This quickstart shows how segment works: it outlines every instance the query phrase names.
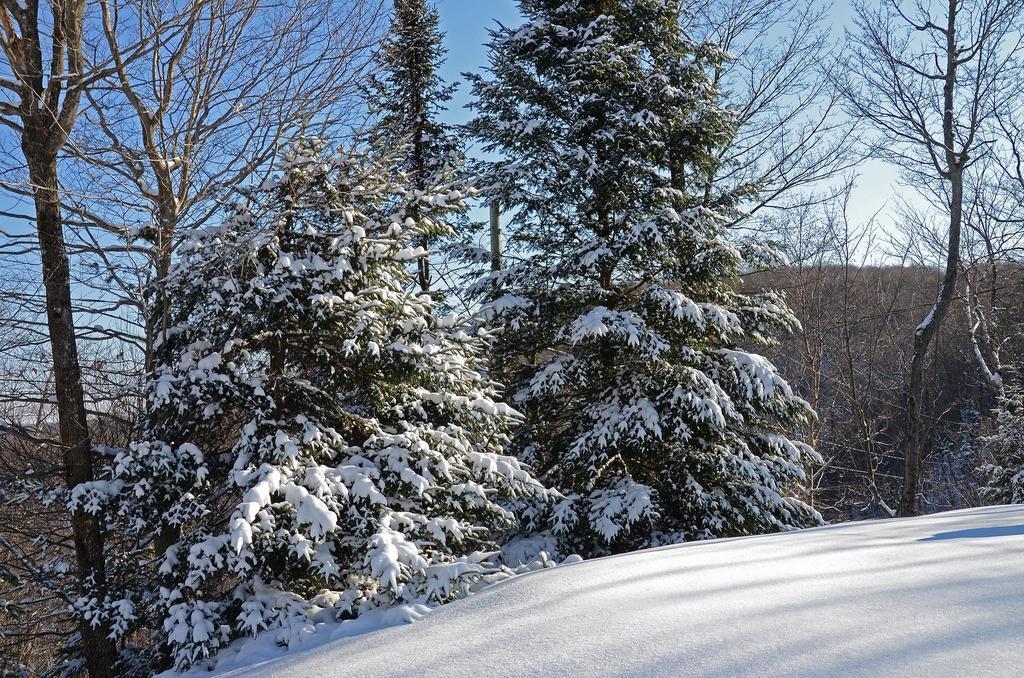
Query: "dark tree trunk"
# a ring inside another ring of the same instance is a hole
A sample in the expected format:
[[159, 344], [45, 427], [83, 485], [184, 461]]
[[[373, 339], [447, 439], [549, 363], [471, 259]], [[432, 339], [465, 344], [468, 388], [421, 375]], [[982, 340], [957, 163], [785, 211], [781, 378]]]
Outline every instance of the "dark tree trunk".
[[937, 299], [928, 315], [915, 332], [910, 373], [907, 387], [904, 450], [904, 471], [903, 488], [899, 510], [900, 516], [909, 516], [917, 514], [917, 496], [927, 436], [925, 431], [922, 413], [924, 394], [924, 372], [929, 348], [951, 306], [956, 289], [958, 278], [963, 195], [963, 175], [959, 168], [954, 167], [950, 177], [951, 181], [950, 226], [947, 253], [946, 269]]
[[171, 303], [166, 291], [166, 279], [171, 268], [174, 238], [177, 230], [178, 216], [169, 170], [164, 177], [158, 172], [158, 189], [160, 197], [158, 212], [158, 224], [154, 231], [153, 256], [155, 279], [154, 298], [148, 309], [145, 331], [146, 351], [143, 370], [148, 374], [156, 367], [156, 344], [163, 340], [170, 323], [170, 311]]
[[938, 296], [931, 310], [915, 332], [911, 365], [906, 394], [906, 410], [904, 440], [904, 478], [899, 513], [903, 517], [917, 514], [917, 496], [926, 439], [922, 414], [924, 394], [924, 371], [928, 350], [948, 311], [955, 293], [960, 265], [960, 248], [963, 202], [963, 171], [968, 158], [966, 149], [958, 153], [955, 149], [954, 91], [956, 87], [959, 50], [957, 43], [957, 24], [958, 0], [949, 0], [946, 31], [946, 64], [943, 89], [943, 140], [945, 165], [944, 178], [950, 182], [950, 214], [945, 271]]
[[[92, 454], [72, 312], [69, 261], [65, 247], [60, 207], [55, 153], [49, 153], [43, 131], [26, 128], [23, 145], [34, 193], [38, 237], [47, 305], [47, 317], [51, 346], [61, 444], [63, 448], [62, 462], [65, 482], [68, 488], [93, 480]], [[79, 509], [73, 513], [71, 523], [79, 577], [83, 584], [102, 595], [105, 587], [104, 541], [99, 519]], [[80, 628], [87, 667], [92, 678], [113, 677], [116, 654], [115, 643], [108, 638], [109, 627], [102, 623], [94, 628], [83, 621]]]
[[[86, 0], [52, 0], [47, 4], [32, 0], [18, 3], [18, 10], [12, 9], [13, 2], [0, 3], [0, 23], [7, 39], [0, 42], [16, 87], [6, 86], [18, 93], [19, 105], [8, 107], [6, 123], [18, 130], [33, 192], [38, 239], [47, 310], [47, 321], [51, 347], [64, 481], [68, 489], [93, 480], [92, 451], [72, 312], [70, 266], [64, 239], [56, 160], [76, 120], [82, 91], [85, 66], [82, 48], [82, 29]], [[72, 513], [70, 522], [81, 591], [103, 602], [106, 586], [102, 519], [79, 509]], [[118, 651], [106, 623], [92, 624], [80, 616], [79, 626], [86, 667], [91, 678], [114, 677]]]

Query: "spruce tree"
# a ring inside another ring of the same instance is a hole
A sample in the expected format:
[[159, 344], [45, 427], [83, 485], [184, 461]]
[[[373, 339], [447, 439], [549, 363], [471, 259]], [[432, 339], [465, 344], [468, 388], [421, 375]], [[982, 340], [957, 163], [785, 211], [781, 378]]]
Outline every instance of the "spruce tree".
[[820, 523], [820, 515], [790, 494], [817, 453], [788, 434], [814, 415], [765, 358], [747, 350], [799, 326], [779, 294], [742, 292], [739, 274], [772, 253], [763, 248], [735, 246], [725, 225], [739, 214], [731, 205], [711, 205], [690, 187], [701, 187], [717, 148], [730, 142], [734, 117], [722, 107], [708, 73], [725, 55], [713, 45], [693, 43], [680, 30], [681, 3], [671, 0], [521, 0], [522, 25], [491, 32], [489, 74], [471, 76], [476, 116], [467, 129], [502, 160], [480, 164], [487, 198], [510, 208], [508, 269], [486, 276], [476, 287], [492, 320], [504, 328], [494, 357], [526, 418], [515, 437], [516, 451], [566, 496], [552, 512], [534, 511], [535, 529], [549, 529], [561, 551], [593, 555], [686, 540], [760, 533]]
[[176, 303], [174, 327], [160, 347], [161, 361], [151, 379], [149, 423], [142, 440], [117, 456], [117, 475], [124, 488], [121, 518], [161, 553], [154, 599], [170, 661], [178, 668], [200, 661], [237, 635], [276, 628], [282, 643], [304, 635], [318, 618], [354, 616], [370, 608], [401, 602], [450, 600], [496, 568], [490, 561], [496, 538], [513, 523], [513, 515], [499, 504], [519, 496], [540, 497], [544, 490], [516, 459], [501, 454], [515, 411], [496, 401], [496, 387], [485, 375], [482, 353], [490, 339], [486, 332], [470, 330], [458, 316], [435, 317], [431, 297], [410, 292], [408, 264], [424, 252], [409, 243], [444, 231], [444, 224], [431, 218], [435, 204], [460, 204], [463, 196], [446, 186], [433, 186], [417, 194], [416, 217], [409, 216], [406, 187], [393, 183], [388, 165], [358, 153], [323, 154], [321, 143], [307, 140], [295, 143], [285, 155], [280, 178], [251, 193], [219, 228], [197, 236], [167, 281]]
[[[393, 16], [389, 34], [376, 56], [378, 71], [371, 78], [367, 96], [377, 118], [369, 133], [375, 144], [394, 147], [400, 156], [395, 168], [404, 174], [406, 183], [412, 191], [422, 192], [439, 183], [450, 183], [463, 161], [462, 145], [453, 130], [438, 119], [449, 103], [458, 85], [445, 83], [438, 73], [446, 55], [437, 10], [425, 0], [394, 0]], [[422, 257], [416, 260], [417, 270], [416, 279], [421, 291], [430, 292], [434, 283], [430, 258]], [[427, 250], [436, 244], [437, 237], [424, 234], [418, 243]], [[456, 225], [465, 226], [465, 214], [463, 209], [447, 216], [449, 221], [458, 220]]]
[[987, 484], [982, 490], [982, 495], [987, 501], [997, 504], [1024, 503], [1024, 391], [1018, 383], [1013, 383], [1004, 387], [996, 412], [996, 425], [993, 434], [983, 439], [984, 450], [992, 457], [990, 463], [984, 465], [981, 470], [988, 478]]

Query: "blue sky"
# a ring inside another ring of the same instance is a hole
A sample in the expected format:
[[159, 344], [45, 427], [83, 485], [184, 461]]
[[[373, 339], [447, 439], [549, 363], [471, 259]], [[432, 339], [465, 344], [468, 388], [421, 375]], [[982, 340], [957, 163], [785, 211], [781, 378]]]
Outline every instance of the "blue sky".
[[[436, 5], [441, 17], [442, 29], [446, 35], [445, 43], [448, 50], [448, 57], [443, 70], [444, 77], [448, 82], [461, 81], [461, 72], [478, 70], [487, 63], [487, 50], [484, 44], [488, 38], [488, 30], [497, 26], [499, 21], [507, 25], [517, 25], [519, 18], [515, 0], [437, 0]], [[468, 99], [468, 88], [464, 84], [456, 94], [456, 98], [448, 116], [451, 122], [461, 123], [467, 121], [470, 113], [463, 108]]]
[[[487, 49], [484, 45], [488, 38], [488, 29], [496, 27], [499, 21], [507, 25], [517, 25], [519, 21], [515, 0], [435, 0], [441, 18], [442, 28], [446, 34], [447, 60], [443, 69], [444, 78], [450, 82], [461, 82], [461, 72], [480, 70], [487, 62]], [[866, 220], [886, 204], [892, 205], [892, 196], [896, 189], [896, 171], [882, 163], [872, 161], [861, 167], [853, 213], [855, 221]], [[469, 98], [468, 86], [462, 83], [446, 116], [450, 123], [464, 123], [470, 118], [470, 112], [464, 107]], [[849, 23], [850, 10], [846, 0], [839, 0], [833, 11], [834, 22], [837, 32]], [[15, 206], [9, 196], [0, 196], [0, 209], [23, 210], [25, 205]], [[7, 227], [12, 227], [8, 220]]]
[[[519, 19], [515, 0], [434, 0], [446, 35], [445, 44], [449, 53], [442, 73], [448, 82], [462, 81], [461, 72], [480, 70], [487, 62], [487, 50], [484, 45], [488, 38], [488, 29], [496, 26], [498, 21], [508, 25], [518, 25]], [[897, 173], [895, 169], [879, 161], [868, 161], [860, 167], [851, 211], [854, 222], [867, 221], [879, 210], [883, 210], [882, 220], [893, 203], [893, 197], [897, 191]], [[469, 98], [468, 88], [463, 84], [457, 92], [451, 108], [447, 114], [448, 122], [465, 123], [471, 115], [464, 107]], [[851, 9], [847, 0], [838, 0], [832, 7], [833, 29], [840, 36], [843, 29], [850, 26]]]

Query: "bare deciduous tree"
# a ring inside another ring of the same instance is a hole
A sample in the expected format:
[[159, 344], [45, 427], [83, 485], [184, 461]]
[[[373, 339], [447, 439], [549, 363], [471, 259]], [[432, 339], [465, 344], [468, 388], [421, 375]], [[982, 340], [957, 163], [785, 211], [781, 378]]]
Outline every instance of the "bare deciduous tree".
[[[92, 450], [83, 391], [71, 297], [70, 263], [65, 247], [57, 160], [77, 117], [82, 94], [88, 83], [83, 46], [84, 0], [71, 1], [5, 0], [0, 4], [0, 45], [5, 59], [0, 74], [0, 89], [14, 96], [14, 101], [0, 101], [0, 122], [16, 133], [26, 162], [34, 206], [39, 258], [42, 268], [62, 459], [63, 479], [68, 489], [93, 480]], [[87, 595], [103, 600], [105, 585], [104, 538], [100, 518], [79, 507], [70, 516], [80, 586]], [[82, 618], [80, 626], [88, 671], [95, 678], [113, 675], [117, 652], [105, 621], [93, 624]]]
[[[0, 478], [8, 488], [34, 483], [40, 496], [93, 479], [94, 449], [125, 444], [139, 414], [138, 388], [159, 332], [166, 302], [157, 284], [170, 265], [174, 245], [191, 230], [215, 222], [221, 199], [230, 188], [261, 182], [282, 139], [297, 134], [343, 135], [364, 116], [356, 84], [384, 28], [384, 0], [233, 0], [28, 2], [0, 0], [0, 35], [5, 53], [0, 65], [0, 152], [0, 179], [6, 223], [0, 232], [5, 301], [0, 307], [3, 348], [0, 426]], [[34, 495], [0, 517], [13, 523], [0, 533], [0, 567], [14, 567], [17, 591], [32, 591], [31, 604], [0, 650], [13, 647], [39, 666], [51, 663], [70, 630], [69, 604], [77, 597], [65, 578], [41, 566], [78, 548], [82, 580], [103, 593], [103, 540], [98, 521], [78, 511], [69, 527], [54, 524], [64, 500], [44, 508]], [[105, 622], [82, 629], [92, 675], [110, 675], [115, 649]], [[43, 262], [44, 276], [24, 276], [37, 259]]]
[[[717, 68], [714, 79], [728, 106], [736, 113], [737, 133], [731, 144], [720, 149], [718, 166], [708, 175], [705, 188], [707, 199], [742, 200], [749, 214], [767, 207], [784, 207], [788, 209], [808, 201], [823, 200], [821, 189], [857, 163], [849, 139], [855, 123], [839, 114], [839, 97], [831, 76], [835, 68], [837, 46], [831, 38], [828, 24], [829, 6], [810, 0], [701, 0], [689, 6], [684, 20], [695, 37], [712, 41], [732, 55]], [[837, 190], [843, 183], [838, 180], [832, 188]], [[743, 227], [759, 223], [755, 218]], [[818, 187], [816, 196], [807, 190]]]
[[[112, 286], [104, 280], [99, 287], [120, 298], [141, 317], [138, 334], [130, 339], [143, 347], [145, 368], [150, 368], [154, 343], [166, 321], [167, 303], [161, 285], [180, 235], [212, 222], [226, 193], [266, 175], [282, 141], [290, 136], [336, 134], [359, 122], [363, 113], [357, 85], [384, 30], [384, 0], [287, 0], [269, 4], [256, 0], [188, 0], [181, 2], [153, 2], [149, 0], [98, 0], [104, 43], [97, 56], [114, 62], [113, 74], [89, 90], [83, 123], [70, 146], [80, 178], [65, 201], [82, 222], [82, 247], [114, 273]], [[146, 43], [142, 53], [132, 54], [133, 44]], [[155, 287], [154, 297], [147, 302], [142, 293]]]
[[922, 409], [925, 364], [929, 348], [953, 302], [959, 276], [964, 209], [964, 181], [969, 168], [984, 155], [989, 144], [997, 110], [1008, 95], [1005, 73], [1013, 66], [1021, 45], [1020, 18], [1023, 3], [1018, 0], [916, 0], [910, 10], [904, 10], [901, 3], [886, 1], [877, 5], [860, 2], [854, 3], [856, 31], [848, 35], [853, 47], [839, 82], [850, 114], [871, 124], [878, 133], [874, 146], [877, 154], [901, 167], [909, 183], [939, 205], [947, 220], [944, 271], [935, 302], [914, 332], [912, 356], [906, 388], [905, 421], [903, 437], [904, 483], [899, 512], [906, 516], [917, 512], [918, 484], [926, 438]]

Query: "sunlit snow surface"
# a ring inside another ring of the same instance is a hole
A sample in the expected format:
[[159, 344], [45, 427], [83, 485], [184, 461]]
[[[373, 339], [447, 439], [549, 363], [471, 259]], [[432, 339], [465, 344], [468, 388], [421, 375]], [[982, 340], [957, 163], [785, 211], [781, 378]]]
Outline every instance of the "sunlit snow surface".
[[1024, 506], [972, 509], [910, 519], [850, 523], [788, 534], [688, 544], [584, 562], [520, 576], [470, 598], [432, 611], [419, 621], [330, 642], [269, 661], [258, 640], [231, 661], [235, 666], [248, 657], [253, 663], [228, 675], [267, 676], [455, 676], [603, 675], [732, 676], [1020, 676], [1024, 673]]

